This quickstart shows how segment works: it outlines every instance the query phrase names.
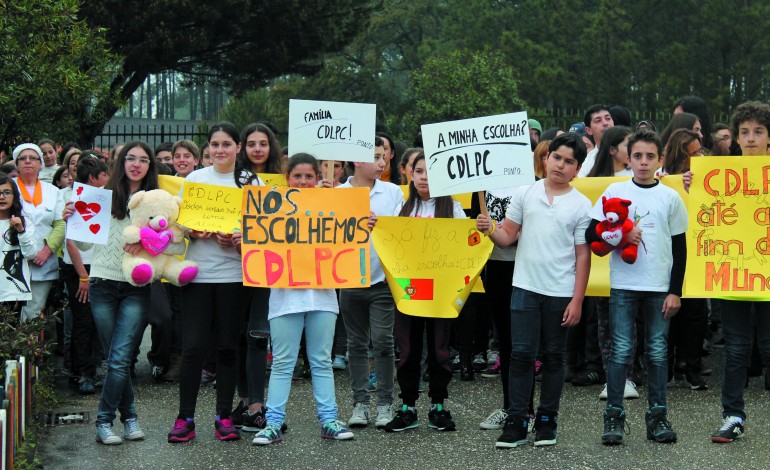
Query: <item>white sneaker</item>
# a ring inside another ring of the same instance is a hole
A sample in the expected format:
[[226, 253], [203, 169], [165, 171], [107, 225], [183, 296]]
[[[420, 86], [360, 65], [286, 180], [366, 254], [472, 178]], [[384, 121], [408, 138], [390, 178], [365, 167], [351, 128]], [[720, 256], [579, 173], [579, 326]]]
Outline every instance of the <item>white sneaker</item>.
[[368, 405], [361, 403], [356, 403], [353, 410], [352, 414], [347, 423], [351, 427], [364, 427], [368, 425], [370, 417]]
[[602, 391], [599, 396], [599, 399], [602, 400], [607, 400], [608, 396], [608, 388], [606, 382], [605, 385]]
[[377, 414], [375, 424], [376, 428], [384, 428], [393, 418], [392, 405], [383, 405], [377, 406]]
[[632, 381], [627, 379], [625, 384], [624, 393], [624, 399], [636, 399], [640, 397], [640, 396], [635, 383]]
[[491, 413], [485, 420], [480, 423], [480, 428], [487, 430], [496, 430], [503, 429], [506, 420], [508, 416], [506, 411], [502, 409], [498, 409]]
[[123, 439], [131, 441], [139, 440], [143, 440], [146, 436], [139, 426], [136, 418], [127, 419], [124, 423]]

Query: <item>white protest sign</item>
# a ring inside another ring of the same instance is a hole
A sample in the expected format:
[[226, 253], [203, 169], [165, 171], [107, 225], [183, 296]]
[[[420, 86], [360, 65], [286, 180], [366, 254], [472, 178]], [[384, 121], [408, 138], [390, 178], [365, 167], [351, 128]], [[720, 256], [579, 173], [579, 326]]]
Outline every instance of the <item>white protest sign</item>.
[[531, 184], [535, 181], [534, 169], [526, 111], [508, 114], [431, 124], [421, 126], [429, 180], [431, 197], [450, 195]]
[[372, 104], [299, 100], [291, 98], [289, 106], [289, 147], [290, 155], [302, 152], [311, 154], [320, 160], [331, 160], [369, 162], [374, 162], [374, 147], [376, 116], [376, 106]]
[[110, 220], [112, 196], [112, 191], [75, 182], [73, 188], [71, 200], [74, 204], [75, 211], [67, 221], [66, 228], [66, 239], [97, 244], [107, 244], [110, 225]]

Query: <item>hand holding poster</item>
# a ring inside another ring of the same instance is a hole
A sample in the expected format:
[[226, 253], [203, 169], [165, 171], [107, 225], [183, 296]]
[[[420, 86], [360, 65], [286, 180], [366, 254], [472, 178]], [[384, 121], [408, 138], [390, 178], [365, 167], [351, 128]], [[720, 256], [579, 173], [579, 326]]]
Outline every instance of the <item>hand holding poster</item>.
[[311, 154], [320, 160], [331, 160], [373, 162], [376, 115], [376, 106], [372, 104], [314, 101], [291, 99], [289, 106], [289, 148], [292, 154], [303, 152]]
[[369, 246], [370, 233], [367, 227], [369, 215], [369, 188], [331, 189], [317, 188], [301, 189], [285, 187], [274, 188], [246, 186], [243, 195], [243, 221], [242, 256], [244, 285], [252, 286], [288, 288], [361, 288], [370, 286]]
[[89, 243], [102, 244], [107, 244], [110, 226], [112, 199], [112, 191], [75, 182], [73, 188], [71, 200], [74, 204], [75, 213], [67, 220], [66, 235], [67, 239]]
[[430, 182], [430, 196], [434, 197], [531, 184], [535, 179], [527, 118], [526, 112], [508, 114], [426, 125], [422, 125], [422, 131], [428, 174]]
[[765, 158], [727, 157], [705, 157], [691, 159], [693, 179], [690, 189], [689, 215], [687, 273], [685, 280], [685, 294], [694, 297], [718, 297], [767, 298], [766, 291], [770, 290], [770, 194], [770, 166]]
[[241, 203], [244, 191], [240, 188], [235, 188], [197, 183], [185, 182], [183, 187], [182, 198], [182, 203], [177, 224], [190, 230], [231, 233], [240, 227], [241, 219]]
[[372, 234], [373, 242], [382, 263], [391, 292], [399, 310], [408, 315], [441, 318], [453, 318], [458, 316], [493, 248], [492, 241], [475, 230], [475, 220], [395, 217], [380, 217]]

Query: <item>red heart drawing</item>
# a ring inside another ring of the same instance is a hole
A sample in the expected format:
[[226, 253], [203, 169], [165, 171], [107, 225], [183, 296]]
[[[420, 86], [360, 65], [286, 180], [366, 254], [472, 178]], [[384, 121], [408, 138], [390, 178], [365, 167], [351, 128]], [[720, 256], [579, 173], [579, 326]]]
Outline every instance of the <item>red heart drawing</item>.
[[77, 195], [81, 195], [83, 191], [84, 188], [81, 185], [79, 188], [78, 186], [77, 192], [76, 190], [77, 194]]
[[82, 218], [86, 221], [93, 217], [100, 212], [101, 206], [97, 203], [90, 203], [88, 204], [82, 201], [77, 201], [74, 205], [75, 209], [81, 214]]
[[89, 227], [90, 231], [95, 234], [97, 234], [100, 230], [100, 224], [91, 224]]

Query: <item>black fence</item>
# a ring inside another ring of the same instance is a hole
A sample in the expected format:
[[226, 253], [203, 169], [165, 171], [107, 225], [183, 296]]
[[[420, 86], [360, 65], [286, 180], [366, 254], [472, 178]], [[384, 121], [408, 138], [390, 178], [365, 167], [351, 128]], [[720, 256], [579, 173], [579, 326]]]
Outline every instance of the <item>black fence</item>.
[[101, 133], [94, 141], [93, 146], [99, 148], [107, 150], [118, 144], [134, 140], [140, 140], [146, 142], [153, 148], [164, 142], [174, 142], [185, 139], [193, 141], [200, 145], [208, 139], [205, 127], [197, 124], [107, 124]]

